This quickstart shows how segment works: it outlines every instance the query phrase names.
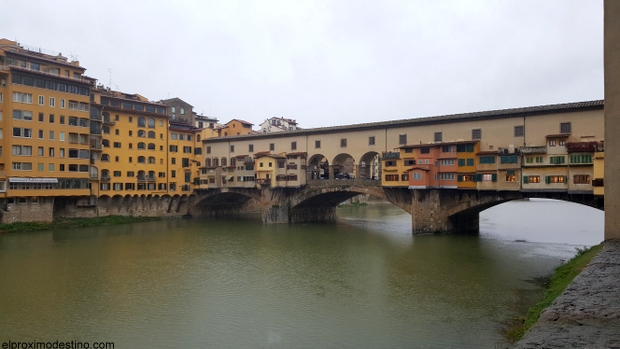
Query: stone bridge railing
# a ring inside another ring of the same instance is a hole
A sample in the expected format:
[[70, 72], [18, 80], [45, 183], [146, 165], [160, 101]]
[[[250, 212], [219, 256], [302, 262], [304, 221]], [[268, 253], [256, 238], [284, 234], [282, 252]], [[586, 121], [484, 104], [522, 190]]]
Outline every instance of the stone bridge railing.
[[368, 187], [372, 187], [381, 188], [381, 180], [363, 179], [327, 179], [325, 180], [308, 180], [307, 185], [311, 187], [326, 187], [324, 188], [339, 186], [347, 186]]

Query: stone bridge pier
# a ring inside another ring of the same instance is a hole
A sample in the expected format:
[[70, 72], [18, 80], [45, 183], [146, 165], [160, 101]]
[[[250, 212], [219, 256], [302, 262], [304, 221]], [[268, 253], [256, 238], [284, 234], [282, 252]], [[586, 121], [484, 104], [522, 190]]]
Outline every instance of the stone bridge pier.
[[410, 212], [412, 217], [412, 234], [441, 233], [445, 232], [472, 233], [479, 231], [479, 213], [488, 208], [507, 201], [524, 198], [520, 192], [473, 191], [467, 191], [452, 189], [433, 189], [429, 190], [412, 190], [412, 203]]

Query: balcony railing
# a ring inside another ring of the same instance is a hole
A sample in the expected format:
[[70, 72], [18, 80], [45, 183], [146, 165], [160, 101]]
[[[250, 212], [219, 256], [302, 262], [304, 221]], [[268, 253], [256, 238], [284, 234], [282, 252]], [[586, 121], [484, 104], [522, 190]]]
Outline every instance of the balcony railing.
[[[591, 142], [567, 142], [566, 145], [567, 150], [569, 153], [574, 152], [595, 152], [597, 151], [599, 142], [593, 141]], [[602, 149], [602, 144], [601, 147]]]
[[113, 126], [115, 125], [115, 121], [113, 121], [109, 119], [104, 119], [102, 122], [103, 125]]
[[151, 182], [155, 182], [156, 180], [156, 178], [154, 177], [148, 177], [148, 181]]
[[138, 182], [144, 182], [147, 180], [145, 179], [147, 178], [138, 176], [137, 179]]
[[545, 154], [547, 151], [547, 147], [545, 146], [531, 146], [529, 147], [522, 147], [520, 148], [520, 152], [523, 154]]
[[398, 152], [383, 152], [382, 155], [382, 159], [400, 159], [400, 153]]
[[102, 175], [101, 178], [101, 180], [105, 181], [109, 181], [111, 179], [109, 175]]

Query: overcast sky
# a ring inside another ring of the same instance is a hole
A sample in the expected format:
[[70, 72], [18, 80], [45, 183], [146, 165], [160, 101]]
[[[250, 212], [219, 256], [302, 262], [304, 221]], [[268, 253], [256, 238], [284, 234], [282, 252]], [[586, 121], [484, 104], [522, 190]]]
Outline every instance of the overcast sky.
[[27, 45], [63, 53], [67, 57], [77, 57], [87, 74], [107, 86], [128, 93], [138, 93], [152, 100], [178, 97], [193, 105], [196, 112], [216, 117], [224, 122], [237, 117], [258, 124], [273, 115], [296, 119], [301, 127], [316, 127], [599, 99], [603, 99], [603, 21], [602, 0], [426, 1], [295, 1], [117, 0], [95, 1], [50, 0], [30, 1], [0, 0], [0, 35]]

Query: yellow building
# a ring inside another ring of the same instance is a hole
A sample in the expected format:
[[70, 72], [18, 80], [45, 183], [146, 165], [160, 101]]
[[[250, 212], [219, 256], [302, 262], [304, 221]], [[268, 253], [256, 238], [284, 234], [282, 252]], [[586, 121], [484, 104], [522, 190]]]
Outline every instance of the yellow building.
[[163, 195], [168, 193], [169, 167], [167, 159], [168, 151], [168, 117], [166, 113], [167, 107], [160, 103], [150, 102], [145, 98], [136, 94], [129, 94], [100, 88], [92, 90], [93, 97], [92, 102], [94, 118], [98, 118], [102, 120], [101, 135], [101, 151], [93, 152], [92, 156], [93, 170], [91, 174], [93, 188], [98, 196], [131, 195]]
[[201, 130], [186, 122], [174, 121], [171, 120], [169, 126], [169, 144], [168, 148], [169, 176], [169, 189], [171, 194], [176, 193], [189, 194], [195, 189], [199, 189], [200, 179], [200, 175], [199, 168], [201, 167], [202, 151], [202, 145], [200, 137]]
[[253, 124], [246, 121], [237, 119], [233, 119], [227, 123], [222, 127], [218, 129], [219, 135], [220, 137], [227, 136], [247, 135], [253, 133], [252, 128]]
[[458, 168], [457, 173], [457, 185], [458, 189], [477, 189], [476, 176], [475, 154], [480, 151], [480, 145], [478, 141], [467, 141], [465, 142], [461, 142], [456, 145], [457, 159], [457, 164]]
[[599, 196], [604, 196], [604, 142], [598, 142], [596, 152], [594, 153], [593, 166], [593, 178], [592, 182], [594, 195]]
[[60, 54], [49, 54], [27, 49], [15, 42], [5, 39], [0, 39], [0, 198], [6, 198], [5, 203], [40, 203], [42, 197], [89, 196], [89, 151], [90, 145], [89, 94], [95, 80], [84, 76], [85, 69], [76, 61], [71, 62]]

